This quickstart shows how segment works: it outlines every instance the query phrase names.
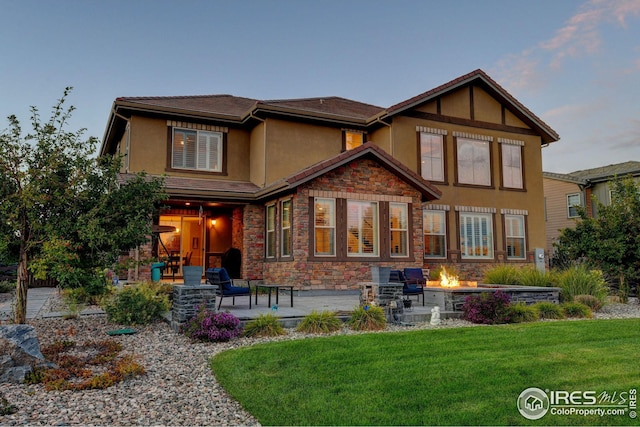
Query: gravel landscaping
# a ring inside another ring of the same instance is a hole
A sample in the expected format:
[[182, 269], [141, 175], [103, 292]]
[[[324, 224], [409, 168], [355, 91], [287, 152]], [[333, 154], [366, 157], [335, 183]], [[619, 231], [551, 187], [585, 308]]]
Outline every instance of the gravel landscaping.
[[[123, 344], [124, 352], [136, 354], [148, 373], [103, 390], [47, 392], [42, 385], [2, 384], [1, 388], [5, 398], [18, 409], [16, 414], [0, 416], [0, 425], [231, 425], [260, 425], [257, 421], [249, 414], [220, 387], [208, 367], [208, 359], [214, 354], [227, 349], [273, 340], [269, 338], [239, 339], [226, 343], [193, 343], [183, 336], [172, 331], [166, 323], [160, 322], [140, 328], [132, 335], [121, 335], [112, 337]], [[56, 318], [39, 318], [28, 322], [36, 327], [41, 347], [58, 339], [71, 339], [77, 342], [108, 338], [107, 331], [125, 327], [107, 322], [103, 315], [94, 315], [72, 320]], [[594, 319], [640, 317], [640, 307], [636, 298], [628, 304], [610, 304], [594, 315]], [[475, 326], [460, 320], [445, 320], [436, 328]], [[426, 322], [411, 327], [389, 326], [388, 331], [435, 328]], [[288, 329], [288, 334], [275, 340], [305, 339], [309, 336]], [[355, 332], [345, 329], [337, 333], [351, 334]]]

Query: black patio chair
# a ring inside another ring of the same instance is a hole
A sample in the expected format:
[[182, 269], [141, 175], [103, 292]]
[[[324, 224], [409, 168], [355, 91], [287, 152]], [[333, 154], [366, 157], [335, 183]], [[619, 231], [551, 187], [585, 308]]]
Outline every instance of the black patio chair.
[[225, 296], [232, 297], [232, 304], [235, 305], [235, 296], [249, 296], [249, 307], [251, 310], [251, 287], [244, 287], [234, 286], [228, 273], [225, 268], [211, 268], [206, 270], [205, 274], [209, 283], [217, 286], [216, 294], [220, 299], [218, 310], [219, 310], [223, 299]]

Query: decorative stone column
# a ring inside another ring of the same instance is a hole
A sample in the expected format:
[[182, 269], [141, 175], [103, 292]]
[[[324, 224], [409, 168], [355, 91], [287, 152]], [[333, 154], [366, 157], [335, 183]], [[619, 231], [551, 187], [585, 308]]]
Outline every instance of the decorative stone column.
[[197, 309], [200, 305], [205, 304], [206, 308], [211, 311], [215, 311], [216, 299], [216, 291], [218, 287], [214, 285], [206, 285], [190, 286], [178, 284], [173, 287], [173, 299], [171, 325], [172, 329], [176, 332], [180, 332], [180, 327], [196, 314]]

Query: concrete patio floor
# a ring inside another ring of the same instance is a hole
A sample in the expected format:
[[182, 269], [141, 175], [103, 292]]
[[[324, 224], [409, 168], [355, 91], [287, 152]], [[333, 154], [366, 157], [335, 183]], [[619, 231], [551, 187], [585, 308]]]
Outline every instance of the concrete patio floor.
[[[251, 295], [252, 306], [250, 309], [247, 296], [237, 297], [234, 306], [232, 298], [226, 296], [223, 300], [219, 311], [230, 312], [244, 322], [257, 318], [261, 314], [271, 313], [282, 319], [282, 323], [287, 327], [293, 327], [305, 316], [314, 311], [320, 312], [325, 311], [337, 312], [340, 317], [347, 318], [352, 310], [359, 305], [359, 291], [304, 291], [294, 290], [292, 308], [289, 291], [281, 291], [278, 299], [277, 308], [275, 294], [271, 294], [271, 306], [269, 306], [267, 294], [259, 294], [257, 304], [255, 304], [255, 296]], [[28, 290], [27, 319], [55, 317], [64, 316], [64, 312], [45, 312], [44, 308], [48, 299], [58, 293], [57, 288], [33, 288]], [[404, 316], [401, 320], [407, 323], [415, 323], [426, 322], [430, 320], [432, 306], [422, 306], [422, 298], [419, 302], [412, 296], [412, 308], [404, 311]], [[12, 320], [12, 307], [13, 301], [9, 300], [0, 303], [0, 320], [5, 321]], [[81, 312], [83, 316], [88, 315], [105, 314], [100, 309], [88, 308]], [[441, 318], [458, 317], [458, 313], [441, 312]]]

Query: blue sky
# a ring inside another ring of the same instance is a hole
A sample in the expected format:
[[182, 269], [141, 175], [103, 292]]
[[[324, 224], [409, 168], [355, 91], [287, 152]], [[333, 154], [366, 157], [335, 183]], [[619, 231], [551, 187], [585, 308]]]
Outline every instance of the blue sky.
[[44, 119], [67, 85], [75, 87], [68, 102], [76, 107], [70, 129], [88, 128], [86, 135], [102, 138], [112, 103], [116, 97], [221, 94], [267, 99], [339, 96], [384, 107], [388, 107], [476, 69], [481, 68], [559, 133], [562, 139], [543, 150], [543, 169], [562, 173], [632, 160], [640, 161], [640, 0], [395, 0], [265, 0], [261, 1], [129, 0], [0, 0], [0, 131], [7, 128], [6, 116], [16, 114], [27, 131], [30, 106], [37, 106]]

